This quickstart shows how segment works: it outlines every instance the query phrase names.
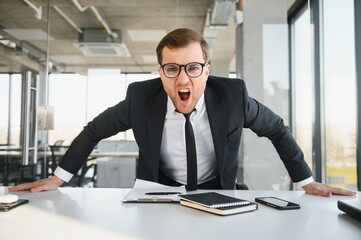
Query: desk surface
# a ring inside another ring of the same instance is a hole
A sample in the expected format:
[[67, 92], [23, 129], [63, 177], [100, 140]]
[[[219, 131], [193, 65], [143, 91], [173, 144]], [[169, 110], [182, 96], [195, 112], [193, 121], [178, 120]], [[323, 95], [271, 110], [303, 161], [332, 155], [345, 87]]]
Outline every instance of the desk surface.
[[[0, 234], [0, 239], [8, 239], [17, 235], [32, 233], [41, 238], [45, 228], [52, 234], [56, 233], [58, 237], [64, 235], [70, 239], [74, 236], [84, 236], [88, 234], [87, 238], [94, 239], [100, 235], [108, 237], [103, 239], [124, 239], [128, 236], [132, 239], [182, 239], [218, 239], [291, 239], [295, 240], [314, 239], [336, 239], [359, 240], [361, 235], [361, 223], [338, 210], [337, 205], [337, 200], [346, 200], [357, 199], [361, 201], [361, 192], [355, 197], [335, 196], [328, 198], [305, 194], [301, 191], [249, 191], [223, 190], [219, 192], [232, 196], [250, 200], [260, 196], [275, 196], [301, 204], [301, 210], [280, 211], [266, 206], [260, 205], [257, 211], [229, 216], [219, 216], [182, 206], [174, 203], [158, 204], [150, 203], [146, 204], [126, 203], [120, 202], [130, 189], [80, 188], [60, 188], [59, 190], [39, 193], [20, 192], [16, 194], [21, 198], [29, 199], [30, 203], [6, 213], [0, 213], [1, 229], [8, 229]], [[6, 188], [0, 186], [0, 195], [5, 194]], [[38, 230], [40, 225], [45, 227], [42, 231]], [[16, 227], [10, 227], [16, 222]]]

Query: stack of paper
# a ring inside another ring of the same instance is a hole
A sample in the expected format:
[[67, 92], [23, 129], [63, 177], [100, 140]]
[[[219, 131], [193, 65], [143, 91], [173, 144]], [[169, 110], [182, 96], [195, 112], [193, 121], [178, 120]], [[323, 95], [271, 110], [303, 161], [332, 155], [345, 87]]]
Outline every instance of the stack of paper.
[[139, 179], [136, 179], [134, 187], [132, 189], [126, 197], [122, 201], [127, 203], [142, 202], [158, 203], [163, 202], [179, 202], [180, 200], [179, 195], [186, 193], [185, 186], [175, 187], [168, 186], [153, 182], [143, 180]]

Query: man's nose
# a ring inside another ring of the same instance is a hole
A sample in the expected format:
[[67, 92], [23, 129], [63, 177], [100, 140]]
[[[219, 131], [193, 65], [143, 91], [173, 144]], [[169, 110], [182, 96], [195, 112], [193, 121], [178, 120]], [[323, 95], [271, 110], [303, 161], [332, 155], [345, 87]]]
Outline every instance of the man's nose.
[[189, 81], [189, 76], [187, 74], [184, 66], [181, 66], [180, 75], [179, 73], [178, 80], [183, 81]]

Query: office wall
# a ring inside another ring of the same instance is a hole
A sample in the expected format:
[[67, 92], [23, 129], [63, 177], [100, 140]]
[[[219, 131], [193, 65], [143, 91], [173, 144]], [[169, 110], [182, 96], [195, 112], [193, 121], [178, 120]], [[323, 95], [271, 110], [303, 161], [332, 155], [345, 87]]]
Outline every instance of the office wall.
[[[250, 96], [256, 99], [267, 106], [281, 116], [287, 125], [289, 120], [288, 89], [289, 91], [288, 66], [288, 48], [287, 15], [288, 1], [284, 0], [243, 0], [244, 19], [243, 24], [237, 28], [237, 75], [244, 79], [246, 82]], [[256, 134], [245, 128], [240, 154], [240, 163], [239, 176], [240, 180], [248, 184], [251, 189], [288, 189], [290, 185], [290, 179], [284, 166], [273, 146], [269, 140], [265, 138], [259, 138]]]

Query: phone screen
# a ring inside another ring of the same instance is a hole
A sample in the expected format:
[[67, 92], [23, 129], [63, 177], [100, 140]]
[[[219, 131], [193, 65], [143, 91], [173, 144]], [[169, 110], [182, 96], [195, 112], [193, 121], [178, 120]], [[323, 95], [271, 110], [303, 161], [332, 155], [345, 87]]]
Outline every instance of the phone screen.
[[278, 209], [298, 209], [301, 207], [297, 204], [292, 202], [289, 202], [289, 201], [274, 197], [260, 197], [255, 199], [257, 203], [258, 202]]

